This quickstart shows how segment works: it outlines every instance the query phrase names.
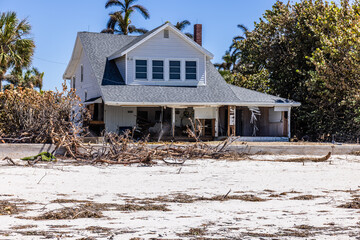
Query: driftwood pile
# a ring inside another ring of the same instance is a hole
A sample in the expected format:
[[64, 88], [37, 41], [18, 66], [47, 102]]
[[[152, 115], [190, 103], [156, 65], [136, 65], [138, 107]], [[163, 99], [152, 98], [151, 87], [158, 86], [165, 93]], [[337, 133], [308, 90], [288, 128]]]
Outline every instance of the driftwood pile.
[[236, 152], [228, 151], [227, 147], [236, 139], [234, 138], [229, 138], [217, 145], [210, 145], [200, 141], [195, 132], [189, 129], [188, 128], [189, 135], [195, 137], [196, 143], [182, 145], [170, 144], [159, 144], [159, 145], [148, 143], [147, 139], [140, 141], [134, 141], [130, 130], [121, 135], [110, 133], [105, 134], [104, 138], [104, 142], [102, 146], [96, 146], [88, 144], [85, 144], [78, 140], [66, 145], [65, 157], [71, 157], [79, 161], [95, 164], [97, 163], [116, 164], [128, 165], [138, 163], [148, 165], [154, 164], [159, 160], [169, 164], [182, 164], [189, 159], [232, 159], [237, 160], [244, 159], [244, 155]]
[[[0, 142], [17, 143], [51, 143], [55, 145], [57, 149], [61, 148], [66, 150], [65, 157], [88, 163], [129, 164], [137, 163], [148, 164], [153, 164], [155, 160], [161, 160], [168, 163], [181, 164], [187, 159], [206, 158], [213, 158], [217, 159], [226, 158], [238, 159], [242, 158], [242, 154], [231, 153], [227, 151], [227, 146], [236, 139], [230, 138], [216, 146], [209, 145], [200, 141], [199, 135], [200, 131], [193, 126], [187, 130], [188, 135], [196, 140], [196, 144], [186, 144], [182, 146], [171, 144], [153, 145], [148, 143], [147, 137], [141, 141], [135, 141], [130, 131], [120, 136], [115, 134], [108, 133], [104, 134], [104, 144], [101, 146], [95, 146], [84, 143], [82, 139], [86, 134], [88, 130], [84, 126], [90, 117], [89, 111], [80, 103], [80, 99], [73, 90], [68, 90], [65, 84], [62, 91], [54, 91], [38, 92], [32, 89], [22, 88], [10, 89], [0, 93]], [[34, 156], [34, 159], [27, 159], [28, 163], [31, 165], [44, 160], [43, 156]], [[8, 162], [15, 165], [11, 159], [5, 158]]]
[[[206, 144], [200, 140], [201, 124], [192, 125], [187, 131], [188, 136], [195, 139], [195, 143], [179, 145], [173, 144], [149, 144], [147, 138], [140, 141], [135, 141], [130, 130], [121, 136], [107, 132], [104, 136], [104, 144], [100, 146], [85, 144], [82, 137], [88, 132], [84, 125], [90, 118], [89, 111], [80, 103], [80, 99], [73, 90], [69, 90], [63, 84], [63, 91], [54, 91], [38, 92], [32, 89], [23, 88], [11, 89], [0, 93], [0, 142], [19, 143], [51, 143], [56, 145], [56, 149], [65, 148], [65, 157], [92, 164], [102, 163], [113, 164], [131, 164], [138, 163], [148, 165], [154, 164], [159, 160], [171, 164], [182, 164], [189, 159], [224, 159], [241, 160], [245, 158], [243, 153], [228, 150], [228, 146], [237, 138], [229, 138], [217, 145]], [[30, 159], [24, 159], [31, 165], [35, 164], [40, 161], [53, 161], [52, 154], [43, 153]], [[287, 160], [293, 162], [303, 162], [307, 161], [320, 162], [330, 159], [331, 153], [322, 158], [303, 158]], [[4, 158], [11, 164], [16, 165], [12, 159]]]
[[41, 143], [66, 144], [72, 141], [73, 136], [85, 133], [85, 130], [82, 126], [82, 122], [87, 121], [90, 115], [85, 107], [81, 106], [80, 99], [76, 94], [74, 90], [68, 90], [64, 83], [62, 91], [51, 91], [37, 92], [35, 89], [23, 88], [10, 89], [0, 92], [0, 141], [4, 143]]

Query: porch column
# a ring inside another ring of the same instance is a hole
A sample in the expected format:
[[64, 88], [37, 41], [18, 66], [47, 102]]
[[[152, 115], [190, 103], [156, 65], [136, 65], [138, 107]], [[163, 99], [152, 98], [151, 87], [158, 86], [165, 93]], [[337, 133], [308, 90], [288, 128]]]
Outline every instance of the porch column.
[[236, 118], [236, 106], [228, 106], [228, 136], [235, 136], [236, 134], [235, 124]]
[[291, 136], [291, 107], [289, 107], [288, 110], [288, 137], [290, 140]]
[[172, 116], [171, 114], [172, 118], [172, 136], [175, 137], [175, 118], [176, 116], [175, 111], [175, 107], [173, 107], [172, 110]]
[[218, 131], [219, 119], [219, 107], [216, 107], [215, 110], [215, 127], [214, 125], [215, 133], [215, 137], [218, 137], [219, 135]]

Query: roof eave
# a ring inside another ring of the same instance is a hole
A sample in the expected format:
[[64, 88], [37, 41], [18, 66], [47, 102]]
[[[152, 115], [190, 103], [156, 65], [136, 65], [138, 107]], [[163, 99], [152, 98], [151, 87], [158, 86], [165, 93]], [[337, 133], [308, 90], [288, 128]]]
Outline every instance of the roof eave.
[[77, 34], [77, 35], [74, 48], [72, 54], [72, 55], [69, 62], [63, 75], [63, 79], [65, 80], [67, 79], [71, 79], [72, 75], [71, 73], [73, 72], [71, 68], [74, 66], [73, 62], [75, 61], [79, 61], [81, 56], [81, 49], [79, 50], [80, 52], [80, 56], [77, 58], [77, 51], [76, 51], [78, 47], [81, 47], [81, 41], [79, 37], [79, 34]]
[[112, 106], [165, 106], [174, 105], [185, 106], [183, 105], [192, 106], [221, 106], [225, 105], [236, 106], [242, 106], [249, 107], [247, 106], [269, 107], [297, 107], [301, 105], [301, 104], [297, 102], [287, 103], [280, 103], [258, 102], [126, 102], [106, 101], [105, 99], [104, 104]]

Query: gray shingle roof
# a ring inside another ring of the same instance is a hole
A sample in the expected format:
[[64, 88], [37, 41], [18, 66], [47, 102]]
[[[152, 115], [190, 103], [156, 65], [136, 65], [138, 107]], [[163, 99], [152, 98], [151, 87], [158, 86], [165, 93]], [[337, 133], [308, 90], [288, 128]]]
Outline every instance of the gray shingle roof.
[[89, 59], [93, 72], [98, 80], [99, 84], [104, 85], [119, 85], [124, 84], [124, 81], [114, 61], [110, 61], [106, 58], [114, 52], [114, 49], [118, 49], [121, 48], [132, 41], [137, 38], [137, 36], [115, 35], [114, 34], [98, 33], [81, 32], [77, 34], [79, 37], [85, 52]]
[[209, 60], [207, 63], [206, 86], [189, 87], [187, 86], [151, 86], [125, 85], [120, 73], [114, 61], [109, 61], [107, 58], [119, 49], [132, 45], [134, 41], [138, 41], [143, 36], [130, 36], [82, 32], [78, 34], [84, 50], [89, 59], [93, 71], [101, 88], [102, 96], [105, 103], [114, 102], [119, 104], [134, 103], [144, 104], [149, 103], [177, 103], [192, 103], [235, 104], [258, 103], [259, 105], [264, 104], [289, 104], [293, 102], [282, 98], [234, 86], [226, 83], [213, 64]]

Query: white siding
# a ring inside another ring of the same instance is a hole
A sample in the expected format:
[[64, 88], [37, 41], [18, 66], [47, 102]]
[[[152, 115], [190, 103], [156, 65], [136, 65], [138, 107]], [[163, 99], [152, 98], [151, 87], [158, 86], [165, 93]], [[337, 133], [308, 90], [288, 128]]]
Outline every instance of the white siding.
[[269, 108], [269, 122], [272, 123], [278, 123], [282, 122], [282, 115], [283, 113], [279, 111], [274, 111], [274, 109], [273, 108]]
[[[82, 51], [80, 60], [77, 65], [76, 68], [75, 74], [76, 80], [76, 92], [79, 97], [80, 97], [82, 101], [85, 101], [85, 91], [87, 91], [87, 99], [89, 99], [101, 96], [100, 90], [98, 85], [97, 80], [94, 75], [87, 57], [85, 53]], [[81, 65], [83, 65], [83, 82], [81, 82]]]
[[127, 107], [109, 106], [105, 105], [105, 121], [106, 131], [111, 132], [117, 132], [119, 127], [135, 127], [136, 125], [136, 118], [137, 108], [135, 107]]
[[216, 119], [217, 115], [216, 109], [218, 108], [212, 107], [203, 107], [201, 108], [194, 108], [194, 112], [196, 120], [197, 119]]
[[[160, 85], [205, 85], [205, 72], [206, 70], [205, 55], [197, 49], [189, 44], [174, 32], [171, 29], [169, 38], [164, 38], [164, 31], [162, 31], [131, 51], [127, 55], [127, 76], [128, 84]], [[164, 71], [166, 79], [168, 76], [168, 70], [167, 61], [171, 59], [182, 60], [182, 65], [186, 59], [191, 60], [196, 60], [198, 64], [198, 70], [197, 77], [199, 81], [135, 81], [135, 59], [148, 59], [148, 72], [151, 67], [150, 61], [153, 59], [165, 60], [165, 67]]]
[[124, 55], [122, 58], [121, 56], [118, 60], [117, 58], [115, 62], [118, 68], [120, 73], [124, 80], [125, 82], [126, 66], [126, 60]]

